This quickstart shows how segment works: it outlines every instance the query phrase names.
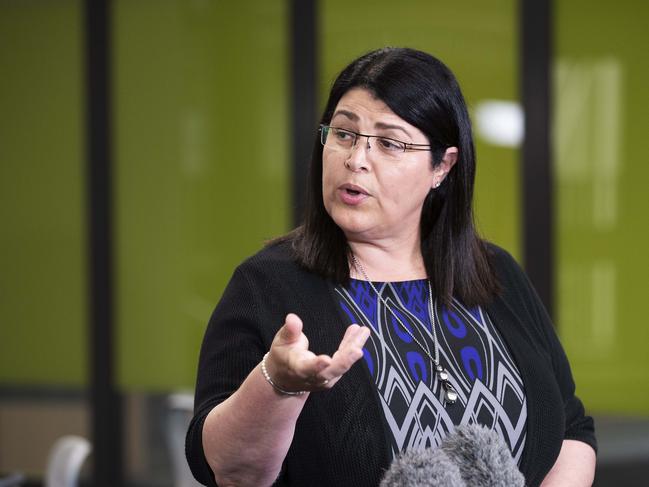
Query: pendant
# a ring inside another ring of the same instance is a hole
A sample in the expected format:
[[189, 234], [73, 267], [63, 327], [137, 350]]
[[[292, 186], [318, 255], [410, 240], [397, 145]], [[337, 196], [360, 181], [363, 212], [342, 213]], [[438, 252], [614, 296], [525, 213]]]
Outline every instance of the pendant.
[[445, 403], [453, 404], [457, 401], [458, 395], [457, 391], [453, 387], [448, 379], [449, 377], [447, 372], [441, 365], [437, 365], [435, 368], [438, 377], [444, 390], [444, 399]]
[[454, 404], [458, 398], [458, 394], [450, 383], [451, 382], [445, 381], [443, 384], [445, 391], [445, 396], [444, 394], [445, 401], [449, 403], [450, 404]]

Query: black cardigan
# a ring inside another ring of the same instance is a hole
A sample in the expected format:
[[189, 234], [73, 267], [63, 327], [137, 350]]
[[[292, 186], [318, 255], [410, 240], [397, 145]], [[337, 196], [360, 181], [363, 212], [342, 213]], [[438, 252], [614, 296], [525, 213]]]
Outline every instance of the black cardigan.
[[[230, 396], [259, 362], [289, 312], [297, 313], [304, 323], [304, 332], [314, 353], [333, 354], [346, 330], [334, 300], [332, 283], [299, 267], [291, 257], [289, 242], [269, 246], [247, 260], [237, 268], [210, 320], [201, 349], [195, 399], [195, 414], [187, 434], [186, 451], [189, 464], [196, 478], [206, 485], [216, 485], [204, 455], [201, 441], [203, 421], [212, 408]], [[556, 461], [563, 439], [576, 439], [587, 443], [596, 449], [593, 420], [584, 414], [582, 403], [574, 394], [575, 388], [568, 362], [545, 310], [525, 275], [510, 255], [498, 247], [488, 246], [503, 292], [485, 308], [508, 345], [523, 379], [528, 409], [526, 442], [520, 466], [528, 485], [537, 486]], [[377, 486], [390, 461], [378, 397], [366, 367], [359, 360], [330, 391], [312, 393], [296, 423], [295, 434], [276, 485], [307, 486]]]

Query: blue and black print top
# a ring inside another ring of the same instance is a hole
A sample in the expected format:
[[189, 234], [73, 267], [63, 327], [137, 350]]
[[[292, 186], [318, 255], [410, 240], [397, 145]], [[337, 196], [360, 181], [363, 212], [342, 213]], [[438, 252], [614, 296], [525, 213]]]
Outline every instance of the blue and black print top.
[[[480, 308], [468, 309], [455, 299], [449, 308], [438, 304], [434, 311], [440, 363], [448, 371], [449, 379], [458, 393], [458, 400], [453, 404], [444, 404], [442, 387], [433, 369], [433, 363], [386, 307], [366, 281], [351, 279], [348, 286], [337, 286], [335, 290], [339, 305], [349, 322], [370, 327], [371, 334], [363, 349], [364, 361], [377, 389], [390, 438], [392, 455], [413, 448], [436, 447], [458, 425], [478, 423], [496, 430], [510, 448], [514, 459], [519, 462], [524, 448], [527, 412], [525, 392], [520, 374], [505, 344], [484, 310]], [[434, 358], [434, 343], [428, 309], [428, 287], [426, 279], [398, 282], [374, 282], [376, 289], [401, 320]]]

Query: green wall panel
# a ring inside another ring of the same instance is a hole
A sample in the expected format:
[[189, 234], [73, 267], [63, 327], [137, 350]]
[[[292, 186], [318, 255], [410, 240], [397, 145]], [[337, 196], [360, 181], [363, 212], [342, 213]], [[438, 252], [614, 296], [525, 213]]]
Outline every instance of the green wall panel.
[[121, 0], [114, 3], [114, 95], [115, 107], [117, 303], [119, 384], [126, 389], [160, 390], [193, 386], [200, 342], [208, 319], [236, 264], [260, 248], [264, 240], [285, 232], [289, 225], [288, 73], [287, 8], [285, 1], [207, 2]]
[[0, 220], [2, 227], [0, 240], [0, 384], [28, 386], [50, 385], [79, 386], [86, 383], [86, 314], [85, 301], [86, 273], [82, 113], [82, 95], [83, 91], [81, 10], [79, 1], [49, 0], [23, 2], [0, 0]]
[[649, 413], [649, 329], [644, 308], [648, 288], [645, 279], [649, 272], [649, 228], [647, 224], [649, 167], [646, 156], [649, 151], [649, 139], [646, 135], [649, 112], [649, 58], [644, 54], [649, 42], [649, 3], [630, 0], [617, 2], [574, 0], [570, 2], [558, 2], [556, 8], [555, 133], [557, 191], [558, 323], [563, 341], [573, 366], [579, 393], [591, 410], [606, 413]]
[[[339, 0], [322, 0], [320, 10], [322, 76], [320, 90], [322, 107], [336, 74], [351, 60], [368, 51], [385, 46], [413, 47], [431, 53], [447, 64], [457, 76], [470, 109], [479, 101], [491, 99], [517, 102], [517, 2], [510, 0], [484, 2], [476, 0], [453, 2], [432, 2], [423, 0], [355, 2], [346, 2]], [[475, 201], [478, 227], [485, 237], [505, 247], [515, 256], [520, 255], [520, 204], [518, 150], [489, 144], [476, 136], [477, 170]]]

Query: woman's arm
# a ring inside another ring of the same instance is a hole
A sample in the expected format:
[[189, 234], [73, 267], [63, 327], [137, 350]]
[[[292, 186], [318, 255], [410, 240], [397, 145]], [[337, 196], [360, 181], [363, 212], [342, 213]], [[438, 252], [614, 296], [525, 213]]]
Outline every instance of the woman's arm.
[[[266, 381], [258, 364], [234, 394], [213, 409], [207, 416], [203, 426], [202, 439], [205, 456], [218, 485], [255, 486], [271, 485], [278, 476], [284, 459], [292, 441], [295, 424], [310, 393], [296, 396], [281, 394]], [[266, 364], [268, 373], [275, 383], [284, 390], [293, 391], [303, 390], [316, 391], [331, 388], [339, 379], [362, 355], [362, 347], [369, 335], [368, 328], [351, 325], [344, 336], [336, 353], [331, 357], [324, 355], [317, 356], [308, 350], [308, 340], [302, 332], [302, 322], [295, 314], [289, 314], [284, 325], [275, 336]]]
[[250, 374], [238, 390], [228, 399], [214, 408], [205, 419], [202, 433], [203, 447], [207, 461], [214, 474], [216, 482], [221, 486], [271, 485], [279, 473], [284, 458], [292, 440], [295, 423], [309, 394], [298, 396], [279, 396], [264, 379], [259, 365]]
[[596, 454], [591, 446], [583, 442], [575, 440], [564, 440], [558, 457], [554, 465], [543, 481], [540, 487], [588, 487], [592, 485], [594, 479], [596, 459]]

